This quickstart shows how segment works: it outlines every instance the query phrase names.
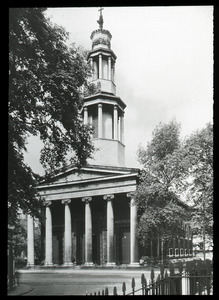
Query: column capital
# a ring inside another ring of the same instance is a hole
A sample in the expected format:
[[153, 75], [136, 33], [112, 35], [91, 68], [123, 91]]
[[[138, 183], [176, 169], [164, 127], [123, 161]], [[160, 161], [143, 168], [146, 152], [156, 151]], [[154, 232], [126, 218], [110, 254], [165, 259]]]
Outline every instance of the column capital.
[[134, 196], [134, 192], [130, 192], [125, 195], [129, 198], [133, 198]]
[[92, 197], [83, 197], [82, 200], [82, 202], [88, 203], [89, 202], [92, 200]]
[[60, 202], [63, 204], [70, 204], [71, 203], [71, 199], [64, 199]]
[[43, 205], [47, 207], [51, 205], [52, 203], [52, 201], [46, 201], [42, 203], [44, 204]]
[[87, 110], [89, 108], [86, 106], [84, 106], [84, 110]]
[[114, 105], [114, 110], [118, 110], [118, 105]]
[[102, 104], [100, 103], [99, 102], [98, 107], [102, 108]]
[[103, 198], [105, 200], [110, 200], [114, 199], [114, 195], [112, 194], [108, 195], [104, 195]]

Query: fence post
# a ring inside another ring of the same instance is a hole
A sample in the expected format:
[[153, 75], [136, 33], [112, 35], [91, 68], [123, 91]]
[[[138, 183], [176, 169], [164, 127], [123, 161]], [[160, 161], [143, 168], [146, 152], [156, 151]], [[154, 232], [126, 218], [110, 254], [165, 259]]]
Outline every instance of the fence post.
[[135, 280], [136, 279], [132, 278], [132, 283], [131, 283], [133, 295], [135, 294]]
[[145, 295], [148, 295], [147, 280], [146, 277], [145, 280]]
[[117, 290], [116, 285], [113, 289], [113, 295], [117, 295]]
[[175, 295], [175, 281], [173, 277], [174, 277], [175, 271], [173, 263], [170, 263], [169, 267], [170, 275], [170, 295]]
[[156, 295], [160, 295], [160, 274], [158, 274], [156, 282]]
[[190, 295], [195, 295], [196, 293], [196, 273], [194, 264], [191, 260], [190, 262], [188, 262], [189, 279], [189, 289]]
[[177, 293], [178, 295], [182, 295], [182, 280], [183, 266], [183, 262], [178, 262], [179, 277], [177, 281]]
[[207, 295], [210, 295], [210, 287], [211, 289], [210, 285], [211, 279], [210, 277], [211, 273], [211, 262], [210, 260], [206, 260], [205, 262], [206, 276], [208, 276], [209, 276], [209, 278], [207, 277], [206, 279], [206, 283]]
[[141, 276], [142, 292], [142, 295], [146, 294], [145, 293], [145, 277], [143, 273]]
[[122, 287], [122, 291], [124, 296], [126, 291], [126, 286], [125, 282], [123, 282]]
[[105, 290], [105, 295], [108, 295], [108, 287], [106, 287]]
[[169, 289], [170, 285], [169, 278], [167, 271], [165, 273], [164, 290], [164, 294], [167, 295], [169, 295]]
[[165, 294], [164, 289], [164, 266], [162, 263], [160, 266], [160, 267], [161, 283], [160, 281], [161, 287], [160, 291], [162, 296], [163, 295]]
[[152, 267], [151, 272], [151, 279], [152, 291], [152, 295], [156, 294], [154, 292], [154, 270]]

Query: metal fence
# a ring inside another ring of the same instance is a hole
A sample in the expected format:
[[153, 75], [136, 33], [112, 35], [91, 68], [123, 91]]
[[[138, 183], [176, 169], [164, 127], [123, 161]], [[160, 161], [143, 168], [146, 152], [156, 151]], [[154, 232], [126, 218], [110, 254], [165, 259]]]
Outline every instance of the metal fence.
[[[122, 294], [127, 296], [132, 295], [209, 295], [213, 293], [213, 275], [212, 262], [209, 260], [203, 261], [189, 261], [183, 264], [183, 262], [179, 262], [176, 264], [170, 264], [168, 269], [165, 270], [163, 265], [160, 265], [160, 273], [155, 280], [155, 273], [153, 267], [151, 270], [149, 279], [148, 280], [143, 273], [141, 276], [141, 285], [138, 289], [135, 284], [135, 278], [132, 278], [131, 283], [131, 288], [132, 292], [126, 294], [127, 287], [125, 282], [123, 282], [122, 287]], [[101, 291], [96, 292], [89, 294], [94, 296], [103, 295], [109, 295], [109, 290], [107, 286], [106, 288]], [[117, 292], [117, 287], [115, 286], [111, 295], [119, 295]]]

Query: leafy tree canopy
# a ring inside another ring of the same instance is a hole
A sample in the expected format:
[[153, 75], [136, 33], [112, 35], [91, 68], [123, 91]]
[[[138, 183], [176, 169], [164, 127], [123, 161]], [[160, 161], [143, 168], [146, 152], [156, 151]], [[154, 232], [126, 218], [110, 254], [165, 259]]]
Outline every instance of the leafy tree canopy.
[[180, 182], [180, 179], [186, 166], [182, 161], [184, 154], [181, 147], [181, 143], [179, 138], [180, 130], [180, 125], [174, 120], [173, 120], [167, 124], [160, 123], [155, 129], [152, 134], [152, 140], [148, 144], [146, 150], [139, 146], [138, 154], [139, 160], [143, 165], [143, 169], [140, 176], [140, 182], [135, 196], [135, 200], [139, 211], [140, 217], [138, 229], [138, 234], [143, 244], [147, 238], [154, 238], [158, 235], [161, 237], [169, 238], [180, 235], [182, 234], [183, 222], [188, 214], [185, 204], [180, 201], [176, 192]]
[[213, 239], [213, 169], [213, 127], [209, 122], [204, 129], [198, 130], [186, 139], [183, 146], [186, 160], [189, 162], [188, 174], [190, 179], [188, 183], [188, 198], [193, 206], [193, 210], [192, 219], [194, 226], [194, 234], [198, 235], [203, 234], [203, 229], [204, 229], [209, 241]]
[[87, 79], [89, 75], [89, 68], [84, 55], [82, 51], [74, 46], [67, 47], [66, 42], [69, 34], [61, 27], [51, 24], [44, 14], [46, 8], [9, 8], [9, 93], [8, 110], [9, 114], [8, 125], [8, 168], [9, 172], [8, 193], [9, 223], [15, 223], [17, 212], [21, 209], [25, 212], [29, 211], [36, 215], [41, 204], [36, 195], [36, 183], [37, 175], [24, 163], [23, 152], [26, 148], [28, 134], [38, 135], [44, 144], [40, 160], [47, 174], [61, 167], [65, 167], [67, 163], [67, 154], [72, 150], [72, 157], [71, 162], [80, 167], [86, 163], [86, 159], [91, 156], [93, 149], [90, 143], [90, 136], [91, 128], [83, 124], [79, 114], [83, 104], [82, 91], [87, 85]]
[[[143, 165], [143, 169], [140, 176], [140, 184], [137, 190], [135, 200], [138, 206], [140, 216], [138, 232], [140, 238], [144, 241], [146, 237], [153, 237], [157, 234], [164, 237], [170, 237], [181, 233], [182, 223], [188, 220], [193, 223], [193, 234], [203, 237], [203, 233], [209, 241], [212, 239], [213, 217], [213, 126], [209, 124], [204, 128], [193, 133], [182, 142], [179, 140], [180, 126], [174, 119], [169, 124], [159, 124], [153, 132], [152, 139], [148, 144], [146, 150], [141, 147], [138, 149], [139, 160]], [[189, 205], [189, 209], [179, 200], [181, 194], [186, 191], [184, 194], [186, 200]]]

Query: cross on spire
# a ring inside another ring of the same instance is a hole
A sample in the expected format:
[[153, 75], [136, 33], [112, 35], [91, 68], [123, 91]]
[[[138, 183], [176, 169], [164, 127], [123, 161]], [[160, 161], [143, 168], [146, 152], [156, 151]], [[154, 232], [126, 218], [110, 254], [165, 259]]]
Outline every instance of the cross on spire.
[[100, 8], [98, 11], [100, 11], [101, 16], [102, 14], [102, 10], [105, 8], [101, 7]]
[[101, 7], [100, 8], [98, 11], [100, 11], [99, 21], [98, 19], [97, 22], [99, 25], [99, 27], [102, 31], [103, 25], [104, 22], [103, 21], [102, 10], [105, 8]]

